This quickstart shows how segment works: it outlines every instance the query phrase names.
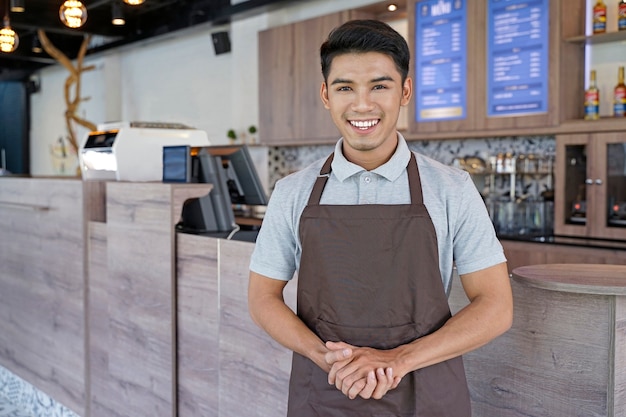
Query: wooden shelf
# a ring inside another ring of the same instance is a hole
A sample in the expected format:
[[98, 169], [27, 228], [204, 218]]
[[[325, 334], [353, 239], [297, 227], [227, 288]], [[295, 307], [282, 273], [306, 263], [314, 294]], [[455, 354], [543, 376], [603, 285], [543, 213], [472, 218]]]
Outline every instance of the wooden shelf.
[[594, 44], [599, 44], [617, 42], [622, 41], [626, 42], [626, 30], [622, 30], [622, 31], [602, 33], [603, 34], [589, 35], [583, 35], [567, 38], [565, 40], [566, 42], [573, 43], [578, 43], [591, 45]]

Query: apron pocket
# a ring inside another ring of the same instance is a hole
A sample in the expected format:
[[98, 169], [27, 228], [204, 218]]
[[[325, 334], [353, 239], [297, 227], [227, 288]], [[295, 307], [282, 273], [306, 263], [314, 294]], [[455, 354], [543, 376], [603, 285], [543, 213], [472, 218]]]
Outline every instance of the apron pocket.
[[328, 322], [321, 319], [317, 319], [315, 325], [315, 332], [324, 342], [328, 341], [343, 342], [360, 347], [369, 347], [377, 349], [391, 349], [401, 345], [409, 343], [418, 338], [419, 336], [415, 325], [411, 323], [397, 326], [377, 327], [366, 327], [344, 326]]

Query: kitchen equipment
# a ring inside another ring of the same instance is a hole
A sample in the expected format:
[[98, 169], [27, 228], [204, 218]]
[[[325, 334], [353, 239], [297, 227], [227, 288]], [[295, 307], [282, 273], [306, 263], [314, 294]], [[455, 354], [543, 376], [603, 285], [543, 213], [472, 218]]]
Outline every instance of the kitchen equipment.
[[206, 146], [210, 144], [206, 132], [180, 124], [168, 123], [133, 122], [116, 122], [99, 125], [96, 131], [89, 132], [79, 153], [80, 165], [83, 179], [88, 180], [92, 179], [126, 181], [161, 181], [163, 168], [163, 147], [177, 145]]

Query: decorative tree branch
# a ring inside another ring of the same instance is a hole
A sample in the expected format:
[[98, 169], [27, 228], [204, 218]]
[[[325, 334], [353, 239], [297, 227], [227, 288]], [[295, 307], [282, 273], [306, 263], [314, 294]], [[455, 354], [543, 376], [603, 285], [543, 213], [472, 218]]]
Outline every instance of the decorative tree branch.
[[[38, 34], [40, 40], [43, 48], [50, 56], [54, 58], [68, 70], [70, 74], [66, 80], [64, 90], [65, 101], [67, 108], [65, 114], [66, 124], [69, 136], [69, 142], [75, 152], [78, 153], [78, 143], [72, 121], [90, 130], [96, 130], [96, 124], [80, 118], [77, 114], [78, 108], [81, 102], [89, 100], [89, 97], [82, 98], [80, 93], [81, 89], [81, 76], [83, 72], [89, 71], [95, 69], [94, 65], [83, 67], [83, 62], [91, 36], [86, 36], [83, 41], [76, 59], [76, 68], [67, 56], [53, 45], [43, 30], [39, 29]], [[70, 99], [73, 84], [75, 86], [73, 92], [75, 97]]]

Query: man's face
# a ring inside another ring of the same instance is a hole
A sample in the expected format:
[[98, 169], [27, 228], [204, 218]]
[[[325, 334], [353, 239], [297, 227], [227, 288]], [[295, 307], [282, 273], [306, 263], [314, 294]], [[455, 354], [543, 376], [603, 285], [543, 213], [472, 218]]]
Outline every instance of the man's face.
[[369, 52], [363, 53], [338, 55], [333, 59], [327, 81], [322, 84], [321, 97], [325, 107], [329, 110], [333, 119], [344, 139], [343, 152], [347, 159], [370, 170], [386, 162], [394, 152], [397, 144], [396, 128], [400, 107], [408, 104], [412, 93], [412, 82], [409, 77], [402, 84], [401, 75], [397, 69], [392, 58], [382, 53]]

